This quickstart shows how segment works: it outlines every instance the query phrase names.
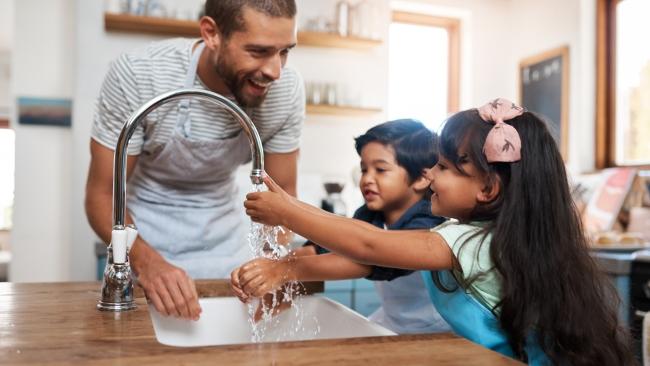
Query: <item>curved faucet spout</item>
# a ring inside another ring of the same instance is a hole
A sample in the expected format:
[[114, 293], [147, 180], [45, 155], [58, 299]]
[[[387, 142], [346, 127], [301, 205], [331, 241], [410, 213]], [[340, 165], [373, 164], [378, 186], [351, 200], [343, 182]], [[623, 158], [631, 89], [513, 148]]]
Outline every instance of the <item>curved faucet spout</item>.
[[214, 103], [220, 106], [230, 113], [241, 126], [249, 139], [252, 156], [252, 169], [250, 177], [253, 184], [262, 184], [264, 165], [264, 157], [261, 139], [256, 128], [248, 116], [234, 103], [221, 95], [210, 91], [194, 89], [179, 89], [158, 95], [146, 103], [133, 113], [123, 127], [119, 136], [115, 151], [114, 166], [113, 207], [113, 226], [125, 226], [126, 171], [126, 160], [128, 143], [134, 132], [144, 118], [151, 112], [166, 103], [191, 97]]

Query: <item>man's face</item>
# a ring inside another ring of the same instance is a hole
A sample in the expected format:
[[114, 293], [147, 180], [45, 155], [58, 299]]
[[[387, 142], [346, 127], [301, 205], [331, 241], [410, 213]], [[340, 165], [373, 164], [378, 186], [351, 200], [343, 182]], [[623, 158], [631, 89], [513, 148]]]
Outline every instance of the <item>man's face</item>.
[[258, 107], [264, 100], [272, 82], [280, 78], [281, 71], [286, 62], [289, 51], [296, 43], [296, 25], [295, 18], [271, 17], [245, 6], [243, 10], [244, 30], [233, 32], [228, 39], [223, 39], [219, 52], [215, 70], [235, 97], [238, 103], [245, 107]]

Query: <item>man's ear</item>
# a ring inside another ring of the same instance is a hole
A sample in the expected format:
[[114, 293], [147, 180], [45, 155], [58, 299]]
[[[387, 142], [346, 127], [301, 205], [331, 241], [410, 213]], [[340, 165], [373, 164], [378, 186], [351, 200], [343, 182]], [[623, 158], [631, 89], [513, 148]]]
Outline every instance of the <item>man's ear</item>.
[[431, 182], [428, 178], [423, 175], [422, 175], [416, 179], [411, 185], [415, 191], [421, 193], [421, 192], [425, 192], [429, 187]]
[[200, 18], [199, 24], [201, 37], [205, 43], [206, 47], [213, 51], [217, 51], [219, 49], [221, 42], [221, 35], [218, 28], [212, 17], [204, 16]]
[[499, 195], [501, 187], [500, 180], [497, 175], [491, 182], [486, 183], [482, 190], [477, 193], [477, 201], [481, 203], [488, 203], [493, 201]]

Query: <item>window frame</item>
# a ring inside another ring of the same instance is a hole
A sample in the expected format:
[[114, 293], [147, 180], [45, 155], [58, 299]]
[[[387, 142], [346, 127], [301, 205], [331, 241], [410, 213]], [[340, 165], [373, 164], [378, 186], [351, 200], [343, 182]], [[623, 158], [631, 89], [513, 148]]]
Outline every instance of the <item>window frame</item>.
[[601, 169], [618, 166], [640, 167], [645, 169], [650, 168], [650, 164], [616, 165], [616, 88], [616, 26], [617, 6], [622, 0], [597, 0], [596, 19], [596, 112], [595, 135], [595, 164], [597, 169]]
[[459, 112], [460, 80], [460, 20], [458, 19], [431, 15], [395, 10], [392, 11], [391, 22], [429, 26], [443, 28], [448, 32], [449, 38], [448, 61], [448, 87], [447, 114]]

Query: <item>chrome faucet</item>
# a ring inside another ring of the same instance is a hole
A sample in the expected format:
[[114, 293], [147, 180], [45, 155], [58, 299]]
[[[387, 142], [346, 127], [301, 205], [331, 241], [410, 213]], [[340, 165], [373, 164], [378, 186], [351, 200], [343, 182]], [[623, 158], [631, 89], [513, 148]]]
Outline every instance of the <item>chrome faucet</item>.
[[257, 130], [248, 116], [234, 103], [228, 99], [216, 93], [210, 91], [194, 89], [180, 89], [164, 93], [150, 100], [131, 115], [123, 127], [118, 139], [114, 159], [113, 204], [113, 223], [111, 241], [108, 246], [107, 255], [107, 262], [103, 277], [101, 297], [97, 305], [98, 310], [113, 311], [124, 311], [134, 309], [135, 305], [133, 293], [133, 278], [128, 258], [128, 252], [138, 234], [134, 224], [125, 225], [126, 199], [126, 160], [128, 143], [134, 132], [144, 118], [151, 112], [166, 103], [186, 98], [192, 97], [214, 103], [228, 111], [240, 125], [248, 137], [252, 156], [252, 169], [250, 177], [253, 184], [263, 184], [264, 157], [261, 139]]

